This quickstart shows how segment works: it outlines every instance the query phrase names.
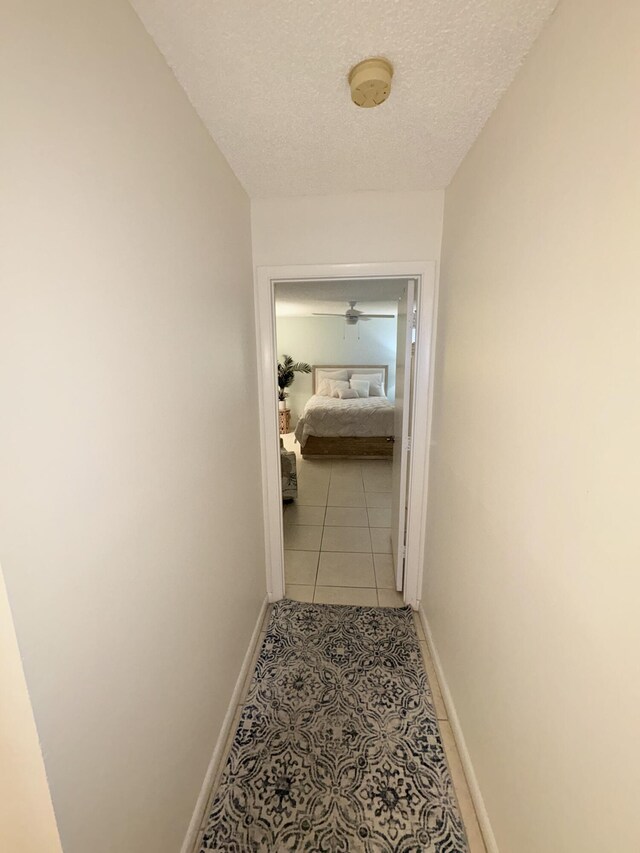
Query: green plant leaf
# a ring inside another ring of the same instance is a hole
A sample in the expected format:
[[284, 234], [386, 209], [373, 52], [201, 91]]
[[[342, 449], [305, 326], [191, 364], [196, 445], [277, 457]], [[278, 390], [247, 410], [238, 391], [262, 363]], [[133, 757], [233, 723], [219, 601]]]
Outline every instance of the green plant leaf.
[[291, 356], [283, 354], [282, 358], [282, 362], [278, 362], [278, 385], [281, 392], [290, 386], [294, 381], [296, 372], [307, 373], [311, 373], [311, 366], [304, 362], [295, 362]]

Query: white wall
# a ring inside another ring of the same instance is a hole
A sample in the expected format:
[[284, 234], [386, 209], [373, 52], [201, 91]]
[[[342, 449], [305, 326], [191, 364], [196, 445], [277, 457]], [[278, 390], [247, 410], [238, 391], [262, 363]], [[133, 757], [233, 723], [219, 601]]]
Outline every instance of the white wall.
[[640, 527], [638, 520], [640, 405], [640, 178], [638, 93], [640, 89], [640, 5], [634, 0], [605, 4], [591, 0], [563, 0], [515, 81], [464, 162], [446, 196], [424, 602], [500, 849], [506, 853], [631, 853], [640, 849], [640, 714]]
[[381, 262], [412, 260], [439, 260], [442, 226], [443, 191], [417, 192], [366, 192], [341, 195], [270, 199], [254, 199], [251, 203], [254, 265], [261, 266]]
[[[276, 324], [278, 357], [288, 353], [297, 361], [305, 361], [311, 365], [346, 364], [385, 364], [389, 367], [387, 397], [393, 402], [395, 387], [395, 361], [397, 320], [388, 319], [360, 322], [357, 327], [347, 327], [345, 323], [337, 319], [318, 317], [278, 317]], [[305, 403], [312, 394], [312, 375], [297, 373], [293, 384], [289, 390], [288, 404], [292, 411], [292, 428], [301, 413]]]
[[0, 554], [62, 842], [66, 853], [175, 853], [180, 848], [265, 591], [261, 489], [251, 487], [260, 471], [249, 201], [127, 2], [21, 0], [4, 5], [1, 51], [2, 148], [0, 340]]
[[0, 849], [14, 853], [62, 853], [39, 743], [3, 577], [0, 566], [0, 831]]

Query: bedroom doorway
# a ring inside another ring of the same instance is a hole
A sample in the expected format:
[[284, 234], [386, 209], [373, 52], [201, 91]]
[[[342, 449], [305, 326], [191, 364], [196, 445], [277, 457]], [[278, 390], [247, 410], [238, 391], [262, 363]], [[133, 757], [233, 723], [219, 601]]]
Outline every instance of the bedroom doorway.
[[[336, 267], [259, 269], [257, 279], [258, 332], [260, 351], [263, 469], [268, 594], [271, 601], [286, 596], [308, 601], [379, 606], [418, 605], [420, 596], [430, 409], [430, 376], [435, 277], [432, 263]], [[422, 429], [414, 434], [414, 424], [422, 422]]]

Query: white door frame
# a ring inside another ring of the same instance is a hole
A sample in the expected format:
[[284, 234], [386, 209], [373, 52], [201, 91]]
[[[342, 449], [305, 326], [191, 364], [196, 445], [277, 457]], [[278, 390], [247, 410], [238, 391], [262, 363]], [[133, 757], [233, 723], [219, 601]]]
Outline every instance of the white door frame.
[[[408, 496], [410, 442], [411, 438], [412, 416], [411, 406], [415, 395], [412, 393], [414, 360], [412, 354], [412, 340], [414, 328], [415, 308], [418, 289], [413, 278], [408, 278], [406, 286], [406, 290], [398, 305], [396, 340], [396, 357], [394, 431], [392, 471], [391, 522], [391, 547], [396, 588], [399, 592], [404, 590], [405, 565], [406, 561], [405, 546], [406, 520]], [[403, 300], [406, 305], [404, 323], [400, 322], [400, 304]], [[400, 409], [398, 404], [400, 388]], [[398, 442], [398, 430], [401, 435]], [[398, 369], [400, 362], [403, 369]], [[398, 361], [402, 354], [402, 362]]]
[[425, 548], [428, 472], [433, 390], [433, 359], [435, 348], [435, 315], [437, 300], [436, 261], [272, 266], [256, 267], [255, 293], [263, 505], [265, 541], [267, 594], [271, 603], [284, 597], [284, 560], [280, 458], [276, 371], [277, 358], [274, 292], [274, 284], [279, 281], [312, 279], [323, 280], [358, 278], [414, 278], [417, 282], [417, 327], [414, 384], [415, 391], [410, 413], [412, 440], [409, 458], [409, 490], [404, 591], [404, 601], [415, 609], [420, 606]]

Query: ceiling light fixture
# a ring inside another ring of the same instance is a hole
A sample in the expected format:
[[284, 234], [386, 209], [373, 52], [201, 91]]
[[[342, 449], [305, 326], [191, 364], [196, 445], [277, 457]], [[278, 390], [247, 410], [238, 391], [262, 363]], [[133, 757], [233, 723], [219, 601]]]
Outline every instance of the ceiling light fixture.
[[347, 325], [355, 325], [361, 320], [367, 321], [371, 319], [394, 319], [395, 315], [365, 313], [355, 308], [357, 301], [349, 301], [349, 307], [344, 314], [328, 313], [312, 312], [312, 316], [337, 317], [345, 319]]
[[352, 100], [358, 107], [369, 108], [375, 107], [386, 101], [390, 93], [391, 81], [393, 74], [393, 67], [389, 61], [380, 57], [363, 60], [355, 65], [349, 73], [349, 82]]

